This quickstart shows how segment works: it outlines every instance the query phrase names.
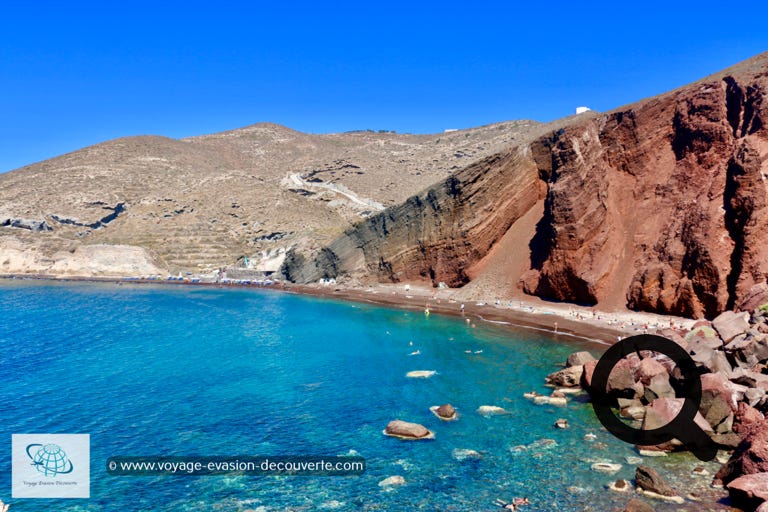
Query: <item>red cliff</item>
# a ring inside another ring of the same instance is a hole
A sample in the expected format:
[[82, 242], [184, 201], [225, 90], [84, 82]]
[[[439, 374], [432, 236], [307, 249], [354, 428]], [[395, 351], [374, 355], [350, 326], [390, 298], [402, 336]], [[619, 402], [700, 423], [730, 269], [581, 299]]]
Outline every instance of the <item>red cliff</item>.
[[[763, 54], [733, 68], [683, 88], [602, 115], [586, 114], [562, 121], [505, 152], [469, 166], [443, 182], [349, 230], [310, 261], [295, 254], [286, 266], [287, 273], [302, 281], [343, 273], [356, 273], [393, 281], [423, 279], [460, 286], [489, 272], [505, 271], [509, 278], [497, 282], [496, 296], [509, 297], [521, 291], [546, 298], [617, 308], [622, 307], [694, 317], [712, 317], [763, 290], [768, 272], [768, 216], [766, 209], [768, 162], [768, 54]], [[521, 229], [522, 218], [537, 211], [536, 229]], [[527, 248], [523, 264], [510, 254], [521, 247]]]

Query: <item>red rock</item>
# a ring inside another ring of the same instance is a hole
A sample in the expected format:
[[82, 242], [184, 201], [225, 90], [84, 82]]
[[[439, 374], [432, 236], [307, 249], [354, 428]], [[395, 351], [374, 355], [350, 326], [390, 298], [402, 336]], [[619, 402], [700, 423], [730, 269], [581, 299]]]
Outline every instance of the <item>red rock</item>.
[[613, 368], [607, 380], [606, 391], [610, 394], [627, 398], [635, 396], [642, 396], [642, 384], [639, 389], [636, 383], [634, 366], [638, 364], [636, 355], [634, 359], [627, 357], [619, 361]]
[[584, 370], [580, 382], [581, 387], [587, 390], [591, 387], [592, 376], [597, 365], [598, 361], [589, 361], [584, 364]]
[[764, 418], [763, 414], [754, 408], [743, 402], [739, 402], [735, 416], [733, 430], [738, 433], [745, 432], [750, 425], [761, 422]]
[[668, 328], [657, 331], [657, 334], [673, 341], [685, 349], [687, 346], [687, 342], [681, 333], [670, 328]]
[[449, 419], [454, 417], [456, 413], [455, 408], [450, 404], [444, 404], [439, 406], [436, 410], [437, 415], [443, 418], [447, 418]]
[[654, 508], [645, 502], [635, 498], [631, 498], [627, 503], [625, 507], [621, 512], [654, 512]]
[[[667, 424], [675, 418], [681, 409], [684, 402], [684, 398], [658, 398], [647, 406], [641, 428], [645, 430], [651, 430], [662, 427]], [[643, 446], [644, 449], [663, 451], [671, 451], [676, 449], [682, 447], [682, 443], [676, 439], [669, 442], [655, 446]], [[701, 414], [697, 412], [694, 421], [704, 431], [710, 433], [713, 431], [709, 423], [705, 420]]]
[[652, 402], [658, 398], [676, 398], [676, 393], [670, 383], [668, 374], [664, 372], [653, 377], [649, 383], [645, 386], [644, 393], [645, 398], [648, 403]]
[[702, 408], [707, 398], [718, 396], [723, 398], [734, 412], [736, 409], [738, 400], [741, 398], [740, 389], [743, 389], [729, 381], [726, 375], [722, 373], [707, 373], [700, 376], [702, 392]]
[[726, 311], [718, 315], [711, 323], [726, 344], [737, 336], [746, 332], [749, 328], [749, 313], [746, 312], [736, 313], [732, 311]]
[[647, 357], [640, 361], [639, 365], [635, 369], [634, 376], [636, 380], [641, 382], [645, 385], [648, 385], [655, 376], [667, 374], [667, 369], [662, 364], [650, 357]]
[[736, 306], [736, 309], [740, 311], [746, 311], [750, 312], [762, 305], [768, 303], [768, 284], [764, 283], [759, 283], [751, 287], [744, 295]]
[[745, 510], [753, 510], [768, 500], [768, 474], [764, 472], [744, 475], [735, 479], [726, 485], [730, 496], [732, 505]]
[[[646, 415], [643, 421], [643, 429], [649, 430], [658, 428], [670, 422], [679, 412], [684, 402], [684, 398], [658, 398], [646, 407]], [[712, 432], [712, 428], [698, 412], [693, 421], [705, 431]]]
[[742, 475], [768, 472], [768, 418], [763, 420], [746, 426], [742, 436], [742, 442], [733, 453], [729, 460], [715, 475], [714, 482], [727, 484]]
[[580, 351], [569, 355], [566, 362], [566, 367], [579, 366], [583, 366], [587, 362], [591, 361], [595, 361], [596, 359], [593, 355], [586, 351]]

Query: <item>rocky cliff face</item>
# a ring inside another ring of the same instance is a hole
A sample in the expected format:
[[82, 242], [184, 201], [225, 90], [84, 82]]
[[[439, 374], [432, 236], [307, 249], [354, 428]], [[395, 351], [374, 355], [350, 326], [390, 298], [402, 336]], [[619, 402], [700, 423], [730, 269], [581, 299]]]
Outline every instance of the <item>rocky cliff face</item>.
[[764, 230], [766, 186], [764, 176], [768, 137], [763, 120], [768, 118], [764, 101], [766, 75], [741, 79], [728, 75], [722, 78], [706, 81], [634, 107], [621, 110], [568, 129], [540, 142], [550, 150], [551, 162], [539, 162], [548, 186], [546, 208], [533, 245], [537, 250], [524, 284], [527, 292], [558, 299], [595, 303], [624, 294], [629, 307], [694, 317], [713, 316], [740, 301], [752, 286], [766, 279], [768, 260], [760, 255], [768, 240]]
[[348, 230], [309, 261], [294, 252], [283, 267], [286, 277], [299, 282], [309, 282], [321, 278], [356, 272], [388, 281], [429, 280], [436, 284], [443, 282], [455, 288], [469, 282], [467, 270], [485, 255], [513, 224], [544, 196], [545, 189], [528, 147], [517, 147], [476, 163], [395, 207], [390, 208]]
[[[529, 265], [519, 276], [519, 290], [541, 297], [610, 307], [624, 307], [694, 317], [712, 317], [763, 290], [768, 272], [768, 240], [766, 203], [768, 164], [768, 53], [679, 90], [601, 115], [591, 115], [563, 121], [547, 134], [533, 135], [506, 152], [488, 158], [399, 205], [373, 217], [344, 233], [311, 261], [295, 255], [285, 267], [288, 275], [301, 281], [346, 272], [370, 273], [387, 280], [427, 279], [455, 286], [467, 283], [469, 274], [513, 225], [541, 197], [545, 197], [543, 212], [530, 239], [519, 240], [530, 247]], [[497, 290], [499, 296], [513, 296], [517, 289]]]

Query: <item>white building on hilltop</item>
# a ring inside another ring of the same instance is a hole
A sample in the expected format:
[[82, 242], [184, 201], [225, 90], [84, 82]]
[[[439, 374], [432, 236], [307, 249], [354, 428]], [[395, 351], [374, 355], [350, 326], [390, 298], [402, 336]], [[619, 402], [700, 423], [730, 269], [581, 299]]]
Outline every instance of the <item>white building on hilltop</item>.
[[576, 115], [581, 114], [587, 112], [591, 110], [589, 107], [583, 106], [578, 106], [580, 107], [576, 107]]

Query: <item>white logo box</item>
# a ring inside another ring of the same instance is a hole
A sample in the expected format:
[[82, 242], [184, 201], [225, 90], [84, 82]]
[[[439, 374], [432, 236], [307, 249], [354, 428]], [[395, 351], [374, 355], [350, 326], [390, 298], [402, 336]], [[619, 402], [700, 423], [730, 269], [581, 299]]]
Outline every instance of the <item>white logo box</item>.
[[12, 434], [12, 498], [90, 498], [90, 434]]

